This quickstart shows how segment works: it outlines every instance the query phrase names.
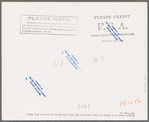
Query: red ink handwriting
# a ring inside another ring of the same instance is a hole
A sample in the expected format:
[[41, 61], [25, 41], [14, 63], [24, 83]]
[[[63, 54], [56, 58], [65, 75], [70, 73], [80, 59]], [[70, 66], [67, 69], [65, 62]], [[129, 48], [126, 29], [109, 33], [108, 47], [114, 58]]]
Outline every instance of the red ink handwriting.
[[134, 100], [134, 102], [131, 100], [128, 101], [124, 100], [126, 101], [121, 101], [120, 106], [120, 107], [133, 104], [137, 104], [141, 102], [140, 99], [141, 98], [138, 98]]

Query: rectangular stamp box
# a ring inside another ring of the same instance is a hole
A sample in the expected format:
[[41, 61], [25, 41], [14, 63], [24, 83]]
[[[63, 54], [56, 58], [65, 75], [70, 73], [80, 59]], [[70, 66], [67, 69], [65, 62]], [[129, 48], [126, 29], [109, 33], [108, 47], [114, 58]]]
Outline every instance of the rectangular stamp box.
[[20, 27], [20, 33], [23, 34], [37, 34], [54, 35], [68, 35], [77, 36], [77, 28], [78, 17], [66, 16], [58, 16], [42, 15], [23, 15], [21, 16]]

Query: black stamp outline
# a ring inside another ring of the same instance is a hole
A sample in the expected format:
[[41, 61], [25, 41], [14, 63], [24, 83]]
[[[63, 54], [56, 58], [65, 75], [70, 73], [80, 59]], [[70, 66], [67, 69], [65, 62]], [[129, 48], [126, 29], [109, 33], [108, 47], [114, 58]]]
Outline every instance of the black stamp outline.
[[[35, 35], [33, 34], [38, 35], [57, 35], [70, 36], [77, 36], [78, 34], [78, 17], [76, 16], [61, 16], [47, 15], [33, 15], [24, 14], [20, 15], [20, 34], [31, 34]], [[76, 34], [53, 34], [39, 33], [21, 33], [21, 26], [22, 16], [45, 16], [58, 17], [64, 17], [77, 18], [77, 24], [76, 22], [77, 29], [76, 30]]]

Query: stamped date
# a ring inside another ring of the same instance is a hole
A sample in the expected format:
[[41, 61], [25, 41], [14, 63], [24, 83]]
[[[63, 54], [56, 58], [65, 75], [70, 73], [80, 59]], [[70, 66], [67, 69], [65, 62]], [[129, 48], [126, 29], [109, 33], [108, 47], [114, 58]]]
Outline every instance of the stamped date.
[[77, 108], [80, 109], [89, 109], [90, 108], [90, 104], [78, 104]]

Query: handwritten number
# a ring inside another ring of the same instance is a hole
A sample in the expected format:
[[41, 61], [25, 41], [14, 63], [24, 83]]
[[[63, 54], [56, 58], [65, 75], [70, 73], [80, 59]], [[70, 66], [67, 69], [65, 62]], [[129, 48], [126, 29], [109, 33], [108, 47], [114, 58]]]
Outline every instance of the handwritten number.
[[59, 62], [59, 60], [56, 66], [57, 68], [57, 66]]
[[80, 108], [80, 103], [79, 106], [76, 108]]
[[134, 102], [131, 100], [127, 101], [125, 100], [124, 102], [122, 101], [121, 100], [120, 107], [128, 105], [140, 103], [141, 102], [140, 98], [138, 98], [134, 100]]
[[55, 65], [55, 60], [54, 63], [53, 68]]
[[65, 61], [62, 61], [61, 64], [61, 66], [63, 66], [63, 62]]

